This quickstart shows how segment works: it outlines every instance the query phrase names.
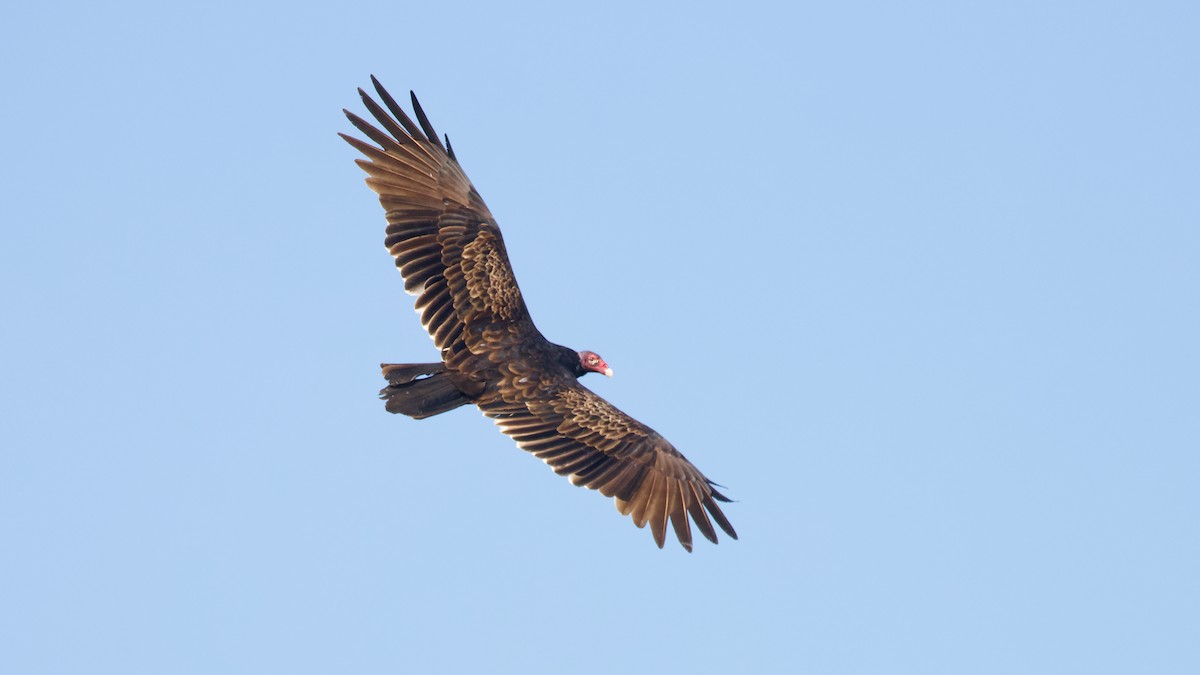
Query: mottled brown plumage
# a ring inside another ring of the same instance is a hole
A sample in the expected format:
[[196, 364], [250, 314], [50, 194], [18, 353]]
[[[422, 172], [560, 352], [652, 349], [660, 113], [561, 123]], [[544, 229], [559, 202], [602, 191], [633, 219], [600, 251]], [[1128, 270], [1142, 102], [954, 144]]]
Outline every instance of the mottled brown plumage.
[[656, 544], [663, 547], [669, 522], [682, 545], [692, 551], [691, 523], [711, 542], [718, 541], [713, 522], [734, 539], [738, 537], [716, 502], [728, 501], [703, 474], [658, 433], [622, 412], [578, 382], [586, 372], [612, 372], [593, 352], [578, 352], [547, 341], [532, 322], [509, 263], [499, 227], [458, 163], [448, 138], [443, 146], [414, 96], [415, 124], [373, 76], [372, 81], [385, 109], [359, 88], [361, 99], [383, 130], [345, 110], [350, 122], [379, 147], [343, 134], [343, 138], [367, 157], [355, 161], [368, 173], [367, 184], [378, 194], [388, 222], [385, 243], [403, 277], [406, 291], [415, 296], [422, 323], [441, 352], [442, 363], [382, 365], [388, 384], [381, 392], [389, 411], [422, 419], [473, 402], [519, 445], [577, 484], [614, 498], [619, 511], [641, 528], [649, 523]]

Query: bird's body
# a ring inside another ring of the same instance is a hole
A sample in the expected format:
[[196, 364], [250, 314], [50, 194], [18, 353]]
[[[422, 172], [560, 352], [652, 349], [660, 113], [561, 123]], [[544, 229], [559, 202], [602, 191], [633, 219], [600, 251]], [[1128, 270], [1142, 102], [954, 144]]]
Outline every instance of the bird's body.
[[662, 548], [668, 521], [685, 549], [692, 550], [690, 519], [710, 541], [717, 542], [713, 521], [733, 539], [736, 534], [715, 501], [729, 501], [681, 454], [655, 431], [622, 412], [577, 381], [589, 371], [612, 375], [607, 363], [592, 351], [577, 351], [547, 341], [533, 324], [511, 268], [498, 225], [457, 162], [448, 139], [443, 146], [414, 96], [412, 100], [419, 126], [411, 120], [375, 78], [371, 78], [386, 110], [360, 89], [359, 94], [384, 131], [346, 111], [348, 119], [379, 147], [342, 134], [343, 138], [367, 157], [357, 161], [368, 174], [367, 184], [378, 193], [388, 219], [385, 242], [404, 278], [406, 291], [414, 295], [422, 323], [442, 353], [440, 363], [382, 365], [388, 384], [381, 392], [388, 410], [420, 419], [470, 403], [475, 404], [522, 448], [534, 454], [573, 482], [615, 498], [619, 512], [631, 516], [639, 528], [649, 522], [657, 545]]

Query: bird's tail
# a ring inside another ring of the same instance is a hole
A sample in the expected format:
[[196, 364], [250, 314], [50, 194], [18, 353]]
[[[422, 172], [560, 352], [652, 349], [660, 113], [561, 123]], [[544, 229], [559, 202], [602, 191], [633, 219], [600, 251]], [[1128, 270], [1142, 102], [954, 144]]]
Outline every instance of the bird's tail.
[[382, 371], [389, 384], [380, 391], [380, 398], [386, 401], [386, 409], [392, 413], [401, 413], [417, 419], [425, 418], [448, 411], [470, 402], [470, 398], [454, 384], [448, 376], [444, 364], [439, 363], [421, 364], [381, 364]]

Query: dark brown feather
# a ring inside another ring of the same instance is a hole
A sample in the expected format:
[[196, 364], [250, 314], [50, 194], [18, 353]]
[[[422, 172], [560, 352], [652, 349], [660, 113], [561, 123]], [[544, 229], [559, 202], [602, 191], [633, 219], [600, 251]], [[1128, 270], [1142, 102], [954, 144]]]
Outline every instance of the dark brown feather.
[[438, 137], [422, 108], [415, 94], [410, 91], [410, 96], [414, 111], [423, 130], [427, 139], [438, 146], [445, 153], [445, 148]]

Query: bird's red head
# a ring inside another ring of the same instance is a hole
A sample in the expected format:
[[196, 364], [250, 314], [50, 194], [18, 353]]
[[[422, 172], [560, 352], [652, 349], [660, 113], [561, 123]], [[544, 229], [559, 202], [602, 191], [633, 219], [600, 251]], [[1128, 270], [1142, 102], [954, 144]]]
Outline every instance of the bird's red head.
[[613, 371], [603, 359], [599, 355], [594, 352], [588, 351], [579, 352], [580, 365], [586, 371], [601, 373], [608, 377], [612, 377]]

